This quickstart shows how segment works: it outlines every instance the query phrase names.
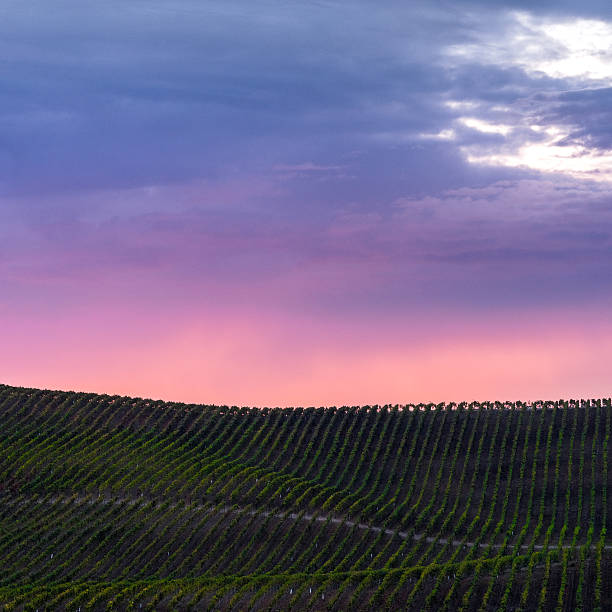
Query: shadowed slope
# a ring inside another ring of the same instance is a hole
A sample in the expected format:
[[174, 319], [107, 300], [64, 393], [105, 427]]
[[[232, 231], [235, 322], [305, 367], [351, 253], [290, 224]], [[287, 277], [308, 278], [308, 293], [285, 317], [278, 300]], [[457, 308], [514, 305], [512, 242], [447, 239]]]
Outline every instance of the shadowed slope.
[[0, 386], [0, 601], [9, 609], [45, 607], [53, 609], [150, 607], [156, 609], [382, 609], [512, 610], [606, 609], [611, 606], [612, 555], [609, 537], [608, 444], [612, 413], [609, 401], [383, 407], [264, 409], [190, 405], [88, 394], [21, 389]]

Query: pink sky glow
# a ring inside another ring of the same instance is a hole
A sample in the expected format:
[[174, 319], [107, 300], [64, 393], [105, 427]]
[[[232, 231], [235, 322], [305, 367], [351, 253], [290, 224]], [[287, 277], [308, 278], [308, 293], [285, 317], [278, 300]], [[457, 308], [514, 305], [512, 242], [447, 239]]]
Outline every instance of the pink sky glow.
[[612, 19], [606, 2], [389, 2], [203, 2], [199, 0], [94, 3], [60, 0], [51, 13], [43, 0], [1, 3], [2, 83], [0, 110], [0, 383], [124, 394], [203, 403], [285, 406], [610, 396], [612, 386]]
[[526, 400], [605, 396], [609, 389], [609, 364], [612, 360], [612, 338], [610, 328], [573, 314], [535, 313], [526, 320], [512, 315], [461, 317], [461, 324], [441, 327], [439, 317], [423, 315], [414, 318], [377, 321], [367, 318], [317, 318], [291, 317], [270, 311], [252, 318], [238, 311], [190, 312], [171, 322], [162, 313], [144, 309], [137, 322], [124, 323], [125, 312], [93, 309], [57, 314], [50, 320], [24, 321], [22, 316], [3, 313], [11, 321], [3, 341], [12, 349], [0, 356], [0, 366], [7, 384], [81, 390], [199, 403], [265, 406], [369, 404], [485, 400]]

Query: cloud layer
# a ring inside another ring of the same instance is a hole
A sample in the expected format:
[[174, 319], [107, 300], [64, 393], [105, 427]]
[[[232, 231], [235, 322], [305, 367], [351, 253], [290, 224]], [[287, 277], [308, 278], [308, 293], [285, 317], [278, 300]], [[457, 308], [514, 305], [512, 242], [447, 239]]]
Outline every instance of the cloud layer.
[[[0, 6], [0, 46], [3, 89], [0, 99], [0, 315], [9, 344], [0, 366], [11, 382], [117, 390], [194, 400], [290, 403], [358, 402], [354, 372], [363, 382], [363, 401], [440, 398], [468, 394], [468, 380], [476, 397], [496, 393], [524, 395], [554, 392], [556, 380], [565, 394], [604, 389], [605, 376], [584, 347], [605, 329], [612, 296], [612, 15], [607, 3], [527, 2], [408, 3], [324, 2], [171, 2], [91, 3], [62, 0], [50, 12], [41, 0]], [[41, 358], [26, 360], [24, 348], [42, 355], [60, 351], [63, 371]], [[299, 355], [273, 376], [274, 356], [294, 349]], [[537, 341], [538, 328], [554, 316], [555, 341]], [[165, 358], [177, 363], [161, 386], [153, 384]], [[398, 382], [406, 370], [419, 372], [412, 387]], [[447, 374], [453, 359], [461, 363], [456, 379]], [[214, 367], [201, 348], [209, 343], [215, 354]], [[93, 327], [103, 327], [98, 355]], [[235, 357], [243, 352], [258, 356], [255, 362]], [[574, 351], [572, 360], [557, 357], [562, 350]], [[492, 353], [497, 371], [487, 370]]]

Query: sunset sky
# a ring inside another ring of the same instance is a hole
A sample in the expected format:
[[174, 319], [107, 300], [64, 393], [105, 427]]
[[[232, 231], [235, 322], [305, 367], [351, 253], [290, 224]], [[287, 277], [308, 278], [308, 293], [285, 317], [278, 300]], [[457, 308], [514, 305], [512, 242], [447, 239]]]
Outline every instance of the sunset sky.
[[442, 2], [295, 0], [104, 0], [5, 0], [0, 11], [0, 383], [114, 393], [202, 403], [289, 406], [589, 397], [610, 397], [612, 386], [612, 4], [608, 2]]

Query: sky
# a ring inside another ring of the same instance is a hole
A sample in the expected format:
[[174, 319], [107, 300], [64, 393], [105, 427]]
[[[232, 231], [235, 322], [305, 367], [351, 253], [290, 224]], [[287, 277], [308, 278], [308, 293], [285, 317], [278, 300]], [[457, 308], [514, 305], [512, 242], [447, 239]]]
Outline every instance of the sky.
[[608, 1], [452, 1], [206, 0], [56, 0], [4, 0], [0, 12], [0, 382], [21, 386], [82, 390], [201, 403], [256, 406], [341, 405], [487, 400], [527, 400], [611, 396], [612, 376], [612, 7]]

